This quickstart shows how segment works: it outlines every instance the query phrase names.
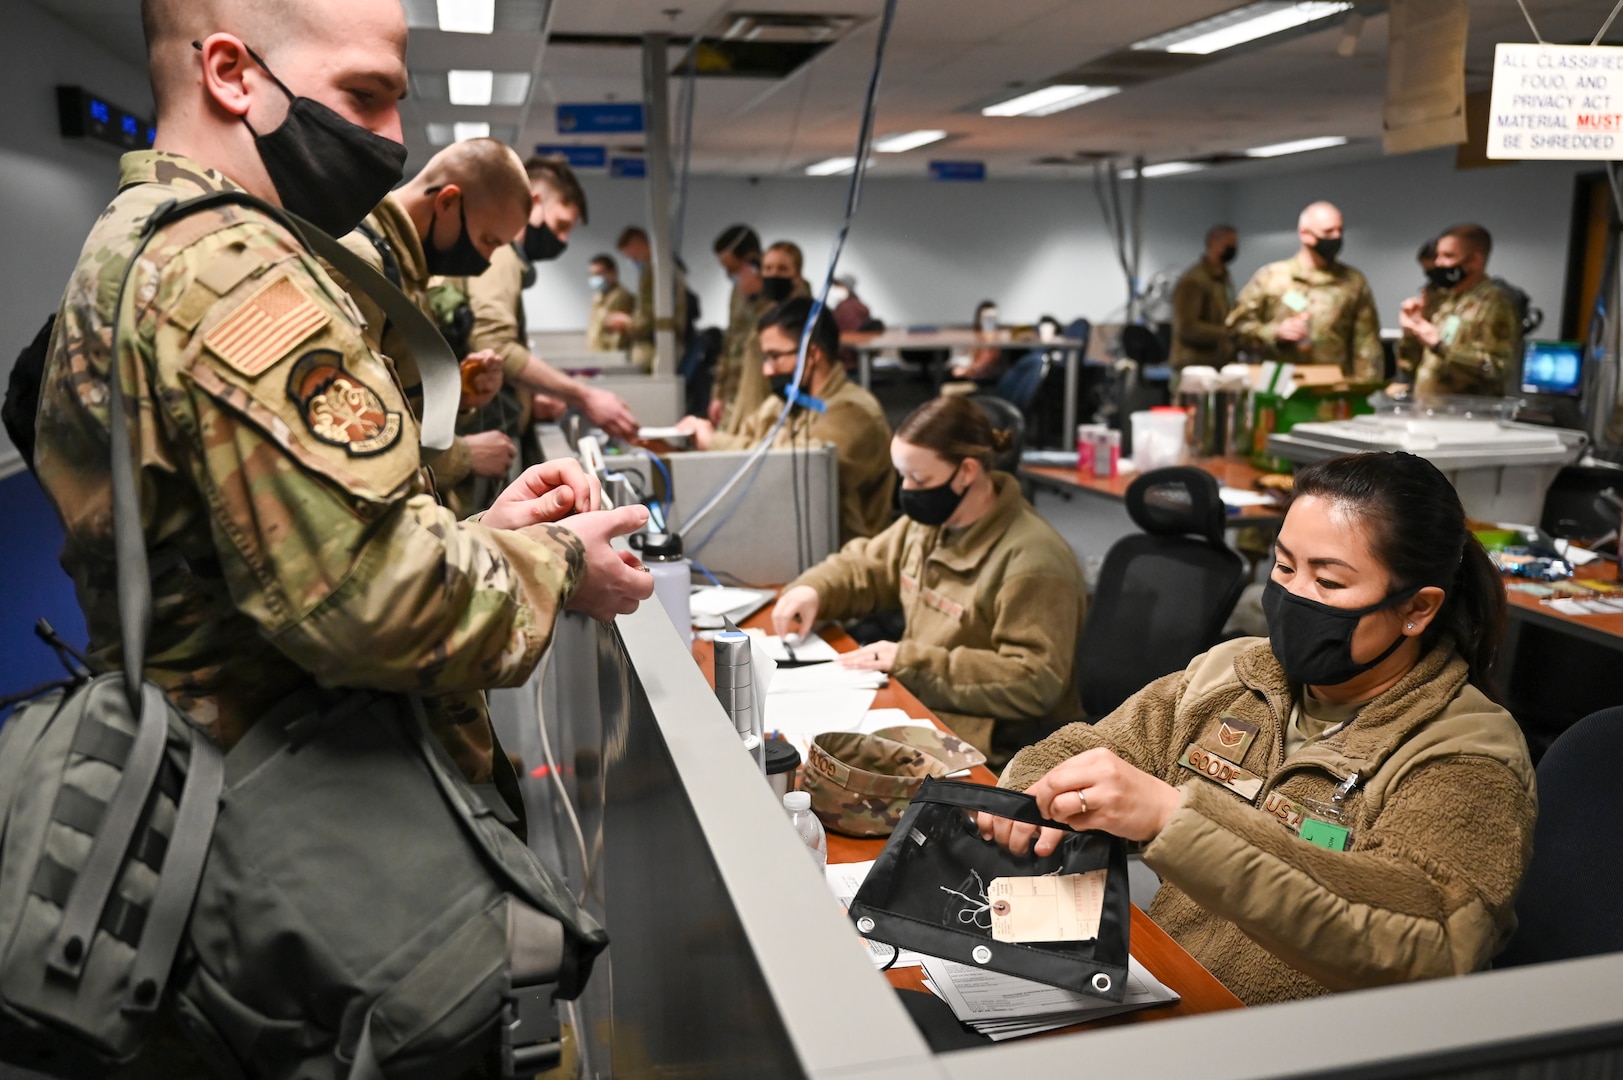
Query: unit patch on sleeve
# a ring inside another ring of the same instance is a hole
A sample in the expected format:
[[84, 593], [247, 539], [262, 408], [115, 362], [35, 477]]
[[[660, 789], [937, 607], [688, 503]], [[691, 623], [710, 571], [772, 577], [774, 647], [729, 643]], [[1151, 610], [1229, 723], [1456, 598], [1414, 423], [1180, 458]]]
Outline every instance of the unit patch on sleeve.
[[344, 367], [342, 355], [334, 350], [318, 349], [307, 353], [297, 361], [289, 378], [288, 393], [311, 432], [322, 442], [342, 447], [352, 456], [365, 456], [384, 452], [399, 440], [402, 429], [402, 414], [388, 410], [378, 394]]
[[204, 346], [244, 376], [256, 377], [280, 360], [329, 321], [330, 314], [285, 274], [276, 274], [230, 315], [208, 331], [204, 338]]

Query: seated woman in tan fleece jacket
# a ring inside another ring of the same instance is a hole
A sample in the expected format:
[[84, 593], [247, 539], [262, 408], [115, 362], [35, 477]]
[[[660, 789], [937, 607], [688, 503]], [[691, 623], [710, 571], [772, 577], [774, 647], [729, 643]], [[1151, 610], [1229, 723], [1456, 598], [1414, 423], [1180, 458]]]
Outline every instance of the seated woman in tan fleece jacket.
[[[1148, 842], [1143, 859], [1164, 879], [1149, 914], [1238, 996], [1252, 1004], [1478, 970], [1502, 948], [1514, 927], [1513, 900], [1529, 857], [1536, 808], [1533, 771], [1518, 724], [1492, 696], [1492, 675], [1506, 614], [1502, 581], [1467, 525], [1456, 492], [1433, 464], [1408, 454], [1356, 454], [1300, 470], [1264, 600], [1271, 636], [1224, 643], [1178, 672], [1156, 680], [1095, 726], [1074, 724], [1014, 756], [1002, 784], [1030, 792], [1051, 820]], [[982, 816], [981, 833], [1017, 850], [1051, 851], [1059, 834]]]
[[852, 541], [787, 587], [772, 614], [777, 633], [808, 633], [818, 617], [849, 618], [901, 607], [907, 624], [899, 642], [879, 641], [841, 658], [848, 666], [890, 672], [965, 740], [989, 752], [994, 724], [1010, 721], [1044, 721], [1046, 729], [1082, 718], [1072, 665], [1085, 599], [1082, 575], [1070, 547], [1026, 504], [1015, 478], [989, 469], [994, 452], [1007, 447], [1007, 433], [995, 432], [977, 405], [960, 397], [932, 399], [906, 417], [890, 444], [890, 457], [901, 477], [902, 518], [874, 538]]

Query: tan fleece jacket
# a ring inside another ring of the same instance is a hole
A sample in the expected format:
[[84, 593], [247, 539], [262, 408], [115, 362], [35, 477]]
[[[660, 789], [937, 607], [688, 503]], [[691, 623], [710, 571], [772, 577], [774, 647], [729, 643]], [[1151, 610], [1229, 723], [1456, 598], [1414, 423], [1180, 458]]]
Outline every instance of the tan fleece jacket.
[[[1467, 666], [1447, 639], [1438, 644], [1394, 687], [1364, 706], [1351, 723], [1285, 759], [1283, 730], [1298, 688], [1288, 684], [1266, 640], [1244, 639], [1223, 644], [1139, 692], [1095, 726], [1074, 724], [1015, 755], [1001, 784], [1022, 790], [1067, 757], [1105, 745], [1135, 766], [1181, 788], [1183, 804], [1143, 855], [1164, 881], [1149, 914], [1239, 997], [1252, 1004], [1473, 971], [1485, 966], [1515, 928], [1512, 902], [1529, 857], [1536, 808], [1533, 767], [1515, 719], [1467, 682]], [[1266, 807], [1281, 808], [1270, 793], [1325, 802], [1352, 772], [1360, 778], [1343, 811], [1353, 833], [1347, 851], [1312, 846]], [[1219, 746], [1218, 730], [1225, 718], [1258, 728], [1253, 743], [1228, 759], [1263, 780], [1250, 800], [1178, 764], [1188, 745]]]
[[849, 618], [900, 607], [907, 620], [891, 673], [956, 732], [985, 751], [995, 721], [1041, 719], [1055, 725], [1078, 721], [1082, 715], [1072, 666], [1086, 599], [1081, 571], [1069, 546], [1024, 500], [1014, 477], [994, 472], [995, 504], [980, 520], [951, 536], [903, 517], [873, 539], [853, 541], [792, 583], [813, 587], [819, 594], [821, 618]]

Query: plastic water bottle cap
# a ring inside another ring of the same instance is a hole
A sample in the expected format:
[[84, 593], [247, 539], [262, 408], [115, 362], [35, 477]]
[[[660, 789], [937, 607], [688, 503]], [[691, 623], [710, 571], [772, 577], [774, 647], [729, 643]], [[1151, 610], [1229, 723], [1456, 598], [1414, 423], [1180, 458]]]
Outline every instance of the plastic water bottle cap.
[[783, 799], [783, 806], [789, 811], [801, 811], [808, 810], [810, 806], [810, 796], [808, 792], [802, 791], [791, 791], [784, 794]]

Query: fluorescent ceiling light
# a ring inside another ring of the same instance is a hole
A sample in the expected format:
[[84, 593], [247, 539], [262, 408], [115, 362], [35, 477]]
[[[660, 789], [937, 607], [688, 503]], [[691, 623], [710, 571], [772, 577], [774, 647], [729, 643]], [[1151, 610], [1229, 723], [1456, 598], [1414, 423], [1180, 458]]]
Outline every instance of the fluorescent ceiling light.
[[498, 106], [521, 106], [530, 98], [531, 76], [529, 72], [502, 72], [494, 74], [493, 85], [492, 104]]
[[489, 34], [493, 32], [494, 24], [495, 0], [436, 0], [439, 29], [448, 32]]
[[1267, 158], [1310, 151], [1346, 144], [1349, 139], [1339, 136], [1328, 136], [1289, 141], [1250, 149], [1245, 153], [1249, 157]]
[[876, 151], [888, 153], [901, 153], [922, 147], [945, 139], [948, 133], [943, 130], [919, 130], [889, 135], [876, 139], [872, 145]]
[[1145, 166], [1140, 173], [1130, 168], [1122, 171], [1120, 175], [1124, 178], [1131, 179], [1140, 174], [1147, 179], [1193, 172], [1205, 169], [1206, 165], [1200, 163], [1188, 161], [1174, 161]]
[[491, 126], [488, 122], [478, 121], [467, 121], [453, 123], [454, 141], [462, 141], [468, 139], [490, 137], [491, 133]]
[[999, 117], [1030, 116], [1036, 117], [1045, 116], [1113, 95], [1121, 90], [1117, 86], [1053, 85], [1015, 97], [982, 109], [982, 115]]
[[825, 176], [845, 174], [854, 171], [856, 161], [855, 157], [836, 157], [817, 162], [806, 167], [805, 174], [812, 176]]
[[461, 106], [486, 106], [491, 105], [495, 75], [494, 71], [453, 69], [448, 72], [448, 91], [450, 104]]
[[454, 132], [451, 124], [435, 122], [430, 122], [425, 125], [428, 142], [435, 147], [442, 147], [450, 144], [454, 139]]
[[1133, 50], [1152, 50], [1186, 54], [1207, 55], [1350, 11], [1355, 5], [1347, 0], [1333, 0], [1329, 2], [1294, 2], [1290, 0], [1260, 0], [1139, 42], [1131, 46]]

